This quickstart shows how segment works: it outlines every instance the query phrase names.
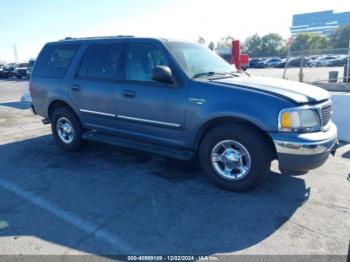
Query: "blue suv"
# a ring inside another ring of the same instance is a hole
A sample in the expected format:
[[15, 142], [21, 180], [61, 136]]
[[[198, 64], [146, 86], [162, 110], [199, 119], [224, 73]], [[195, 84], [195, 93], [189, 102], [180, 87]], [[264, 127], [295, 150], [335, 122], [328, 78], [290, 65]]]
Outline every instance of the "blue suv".
[[33, 111], [44, 117], [43, 124], [51, 123], [53, 136], [58, 145], [68, 151], [78, 151], [90, 140], [141, 150], [183, 160], [189, 160], [197, 156], [205, 174], [215, 183], [225, 189], [237, 191], [249, 190], [259, 184], [269, 171], [272, 160], [278, 159], [280, 171], [292, 174], [300, 174], [321, 166], [336, 147], [337, 141], [337, 127], [331, 122], [332, 104], [328, 92], [315, 86], [283, 80], [251, 76], [236, 69], [203, 45], [162, 39], [125, 37], [84, 38], [80, 39], [71, 38], [46, 44], [37, 59], [30, 80], [30, 90], [33, 102]]

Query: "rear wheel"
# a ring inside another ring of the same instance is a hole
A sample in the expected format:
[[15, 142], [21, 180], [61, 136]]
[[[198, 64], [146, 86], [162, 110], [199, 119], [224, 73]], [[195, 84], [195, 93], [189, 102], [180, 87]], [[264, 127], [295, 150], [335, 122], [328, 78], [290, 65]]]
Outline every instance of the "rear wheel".
[[70, 151], [78, 151], [84, 146], [86, 142], [82, 139], [82, 135], [84, 131], [81, 125], [79, 120], [76, 116], [70, 109], [66, 108], [57, 108], [53, 113], [51, 118], [52, 122], [51, 126], [53, 135], [56, 142], [59, 146], [65, 150]]
[[271, 153], [267, 143], [262, 135], [257, 131], [249, 126], [241, 125], [224, 125], [211, 130], [204, 138], [200, 146], [199, 155], [200, 163], [203, 170], [212, 182], [225, 189], [235, 191], [247, 191], [257, 186], [262, 182], [270, 168], [271, 160]]

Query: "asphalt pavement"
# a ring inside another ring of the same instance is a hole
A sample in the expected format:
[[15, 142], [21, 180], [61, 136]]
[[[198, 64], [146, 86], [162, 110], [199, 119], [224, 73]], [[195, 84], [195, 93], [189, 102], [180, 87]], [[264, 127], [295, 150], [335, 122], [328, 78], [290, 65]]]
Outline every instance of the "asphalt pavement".
[[91, 143], [80, 153], [66, 153], [56, 146], [50, 133], [50, 126], [42, 125], [40, 117], [33, 115], [27, 105], [19, 102], [26, 81], [0, 81], [0, 255], [22, 254], [26, 255], [49, 254], [92, 254], [101, 256], [123, 254], [154, 254], [175, 255], [182, 254], [213, 255], [234, 254], [275, 255], [341, 255], [345, 257], [348, 252], [350, 235], [350, 181], [346, 180], [350, 172], [350, 145], [343, 143], [337, 154], [322, 167], [304, 176], [290, 176], [279, 173], [276, 162], [262, 187], [244, 194], [224, 191], [210, 184], [202, 174], [196, 161], [183, 162], [102, 144]]

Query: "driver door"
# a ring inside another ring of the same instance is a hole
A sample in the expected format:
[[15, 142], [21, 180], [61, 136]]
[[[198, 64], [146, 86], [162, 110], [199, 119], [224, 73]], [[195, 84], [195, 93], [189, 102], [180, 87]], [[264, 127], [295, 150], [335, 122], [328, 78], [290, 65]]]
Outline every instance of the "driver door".
[[[185, 86], [180, 83], [174, 74], [174, 84], [156, 82], [152, 78], [153, 68], [159, 65], [168, 66], [173, 69], [162, 47], [154, 43], [128, 43], [124, 52], [123, 66], [124, 70], [123, 79], [119, 85], [120, 91], [120, 100], [118, 108], [118, 126], [129, 135], [138, 138], [152, 142], [156, 142], [168, 144], [181, 144], [182, 140], [182, 135], [184, 127], [187, 96], [187, 92]], [[173, 74], [176, 71], [172, 70]]]

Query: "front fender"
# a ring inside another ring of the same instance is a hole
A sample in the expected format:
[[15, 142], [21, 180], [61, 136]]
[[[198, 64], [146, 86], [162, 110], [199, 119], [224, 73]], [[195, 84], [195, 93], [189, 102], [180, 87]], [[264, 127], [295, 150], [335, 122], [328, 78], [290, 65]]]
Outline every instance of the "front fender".
[[[186, 128], [184, 132], [184, 145], [193, 148], [195, 144], [196, 137], [202, 128], [209, 122], [215, 119], [222, 118], [226, 118], [239, 119], [248, 122], [266, 132], [270, 132], [277, 131], [278, 127], [278, 115], [281, 109], [294, 106], [293, 103], [280, 97], [275, 96], [271, 94], [249, 89], [244, 89], [244, 87], [227, 87], [213, 84], [207, 85], [199, 85], [198, 83], [190, 87], [189, 104], [187, 108], [186, 123]], [[194, 99], [201, 99], [202, 103], [190, 103]]]

